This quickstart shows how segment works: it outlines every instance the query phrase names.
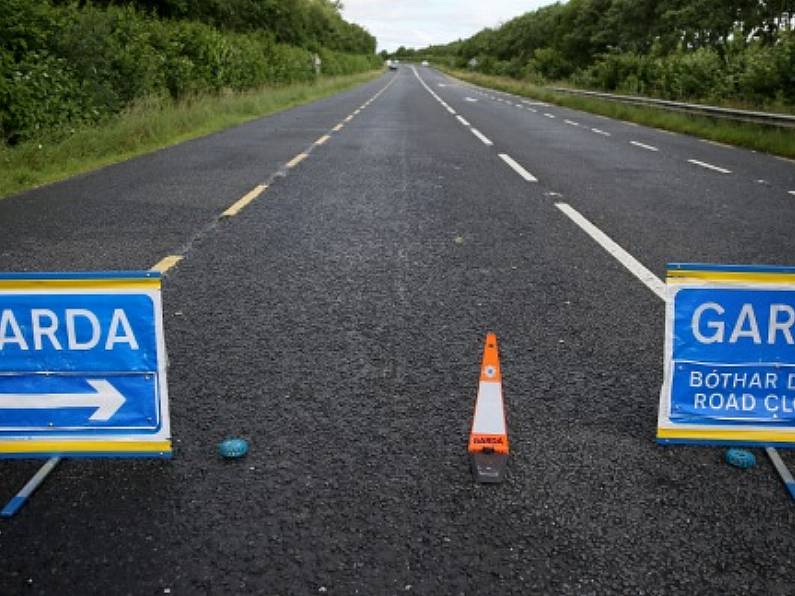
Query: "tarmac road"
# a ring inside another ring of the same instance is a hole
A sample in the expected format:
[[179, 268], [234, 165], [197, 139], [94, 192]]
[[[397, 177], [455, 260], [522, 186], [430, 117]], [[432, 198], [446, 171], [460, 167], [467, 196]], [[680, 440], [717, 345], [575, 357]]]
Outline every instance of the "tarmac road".
[[[64, 461], [16, 518], [0, 523], [0, 594], [198, 594], [252, 593], [273, 594], [792, 593], [793, 505], [766, 457], [748, 472], [725, 466], [719, 448], [658, 447], [654, 441], [662, 369], [663, 301], [568, 217], [562, 202], [595, 224], [659, 278], [670, 260], [792, 264], [795, 168], [790, 162], [472, 88], [428, 69], [407, 66], [357, 90], [1, 202], [0, 270], [146, 269], [167, 255], [185, 256], [163, 282], [175, 459], [169, 462], [117, 460]], [[489, 329], [499, 337], [512, 452], [505, 484], [474, 485], [466, 451], [483, 339]], [[0, 462], [0, 497], [10, 498], [39, 464]], [[253, 449], [244, 460], [225, 462], [216, 455], [216, 443], [228, 434], [248, 437]], [[269, 187], [233, 218], [218, 215], [259, 183]]]

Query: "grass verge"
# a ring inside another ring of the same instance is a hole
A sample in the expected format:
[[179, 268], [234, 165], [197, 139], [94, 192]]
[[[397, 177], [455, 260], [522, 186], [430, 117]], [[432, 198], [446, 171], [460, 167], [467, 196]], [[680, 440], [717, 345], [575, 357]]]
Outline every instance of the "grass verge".
[[315, 82], [263, 88], [253, 91], [215, 95], [199, 95], [177, 102], [162, 98], [151, 98], [138, 102], [117, 117], [100, 125], [78, 129], [71, 136], [50, 143], [44, 138], [11, 147], [0, 145], [0, 198], [28, 189], [59, 180], [220, 130], [331, 95], [376, 78], [383, 71], [379, 70], [355, 75], [325, 78]]
[[539, 86], [509, 78], [492, 76], [445, 68], [439, 68], [451, 76], [477, 85], [507, 92], [575, 109], [670, 131], [687, 134], [717, 142], [744, 147], [793, 159], [795, 155], [795, 135], [792, 129], [740, 122], [697, 115], [690, 115], [651, 107], [630, 105], [594, 98], [568, 95], [554, 92]]

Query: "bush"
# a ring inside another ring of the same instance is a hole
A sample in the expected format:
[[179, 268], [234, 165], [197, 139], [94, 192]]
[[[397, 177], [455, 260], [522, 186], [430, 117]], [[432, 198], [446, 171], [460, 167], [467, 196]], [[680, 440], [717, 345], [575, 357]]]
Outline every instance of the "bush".
[[[3, 0], [0, 7], [0, 133], [7, 143], [49, 132], [63, 131], [76, 124], [95, 121], [119, 112], [136, 100], [149, 96], [170, 96], [177, 99], [200, 92], [220, 92], [225, 89], [244, 90], [264, 85], [311, 81], [316, 78], [312, 51], [276, 42], [274, 34], [258, 32], [243, 33], [225, 32], [205, 23], [156, 18], [138, 11], [130, 5], [99, 8], [90, 4], [82, 6], [75, 4], [54, 7], [44, 0]], [[323, 75], [351, 74], [379, 67], [382, 61], [375, 55], [356, 55], [320, 49]], [[357, 30], [351, 30], [365, 42], [367, 34]]]

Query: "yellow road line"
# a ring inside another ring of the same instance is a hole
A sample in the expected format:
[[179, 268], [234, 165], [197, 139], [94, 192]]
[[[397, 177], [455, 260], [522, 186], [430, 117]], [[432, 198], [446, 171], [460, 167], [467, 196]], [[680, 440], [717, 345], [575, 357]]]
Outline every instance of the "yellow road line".
[[246, 206], [260, 195], [263, 191], [267, 189], [267, 185], [257, 185], [256, 187], [233, 204], [220, 215], [223, 217], [231, 217], [236, 215]]
[[167, 272], [176, 265], [183, 259], [183, 256], [177, 255], [171, 255], [164, 258], [152, 267], [152, 271], [157, 271], [163, 274]]
[[305, 153], [301, 153], [296, 156], [286, 164], [287, 169], [288, 168], [293, 168], [299, 164], [301, 162], [309, 156]]
[[329, 135], [324, 135], [321, 137], [316, 141], [315, 142], [316, 145], [321, 145], [325, 143], [325, 142], [329, 140]]

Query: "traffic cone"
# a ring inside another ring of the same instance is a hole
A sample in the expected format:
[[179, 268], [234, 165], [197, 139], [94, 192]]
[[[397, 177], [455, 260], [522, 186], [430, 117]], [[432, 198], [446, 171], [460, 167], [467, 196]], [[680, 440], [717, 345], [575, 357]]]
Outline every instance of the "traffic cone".
[[503, 480], [509, 452], [509, 447], [502, 392], [501, 374], [496, 334], [488, 333], [486, 338], [481, 368], [479, 385], [468, 449], [471, 457], [473, 475], [478, 483], [498, 483]]

